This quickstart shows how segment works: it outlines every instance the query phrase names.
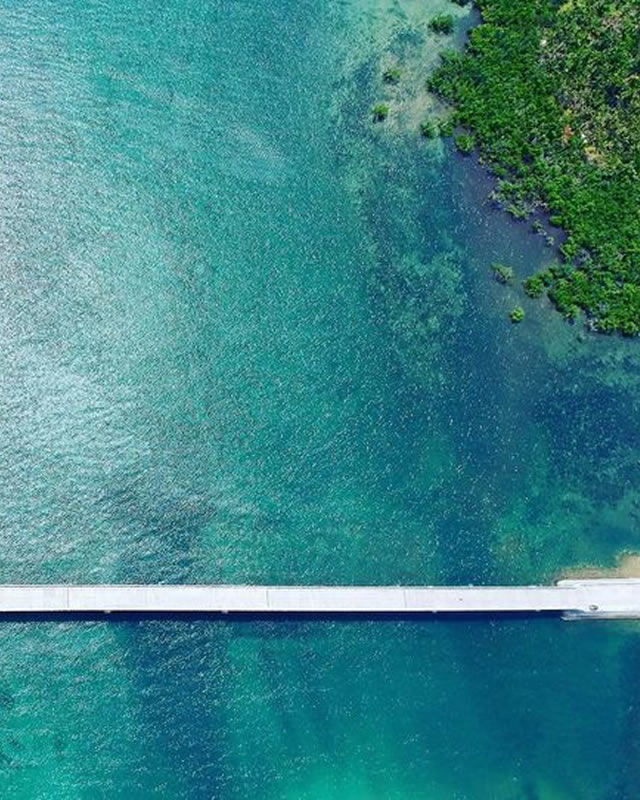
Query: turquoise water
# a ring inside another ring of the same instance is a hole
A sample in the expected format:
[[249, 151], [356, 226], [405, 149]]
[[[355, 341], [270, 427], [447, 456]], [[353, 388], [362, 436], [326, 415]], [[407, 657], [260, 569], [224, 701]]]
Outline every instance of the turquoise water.
[[[422, 86], [443, 44], [425, 30], [431, 14], [452, 8], [448, 0], [246, 1], [31, 2], [1, 4], [0, 47], [0, 343], [0, 581], [509, 582], [548, 580], [576, 564], [612, 564], [619, 551], [638, 549], [640, 449], [637, 403], [640, 363], [636, 342], [589, 337], [558, 319], [544, 304], [525, 302], [527, 320], [517, 328], [505, 316], [521, 295], [489, 280], [489, 263], [505, 260], [523, 276], [554, 256], [539, 239], [489, 206], [490, 183], [478, 165], [414, 134], [417, 124], [432, 108]], [[0, 796], [22, 800], [188, 798], [498, 800], [632, 800], [638, 796], [640, 640], [633, 624], [570, 625], [556, 620], [215, 620], [194, 618], [2, 622], [0, 626]], [[398, 89], [381, 86], [380, 71], [398, 60], [406, 71]], [[386, 97], [393, 111], [385, 125], [372, 126], [367, 110]], [[455, 6], [462, 30], [473, 20]]]

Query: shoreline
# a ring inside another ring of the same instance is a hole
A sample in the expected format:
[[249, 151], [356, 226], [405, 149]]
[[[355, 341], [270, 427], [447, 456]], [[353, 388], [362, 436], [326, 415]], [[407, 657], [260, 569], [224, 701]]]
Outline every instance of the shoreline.
[[626, 578], [640, 578], [640, 553], [632, 551], [624, 551], [619, 554], [613, 567], [607, 567], [587, 566], [574, 568], [557, 575], [555, 580], [571, 579]]

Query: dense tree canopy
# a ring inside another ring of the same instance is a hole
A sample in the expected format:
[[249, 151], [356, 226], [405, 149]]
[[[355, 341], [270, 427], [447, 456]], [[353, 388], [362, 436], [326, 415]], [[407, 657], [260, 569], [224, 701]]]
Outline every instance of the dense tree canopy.
[[472, 32], [465, 54], [449, 53], [430, 81], [430, 87], [455, 105], [457, 123], [473, 132], [478, 148], [499, 178], [498, 196], [514, 214], [520, 217], [539, 205], [548, 209], [552, 223], [565, 229], [568, 238], [561, 248], [564, 263], [544, 274], [544, 283], [558, 309], [571, 318], [584, 309], [597, 330], [640, 333], [640, 4], [635, 0], [477, 0], [483, 20]]

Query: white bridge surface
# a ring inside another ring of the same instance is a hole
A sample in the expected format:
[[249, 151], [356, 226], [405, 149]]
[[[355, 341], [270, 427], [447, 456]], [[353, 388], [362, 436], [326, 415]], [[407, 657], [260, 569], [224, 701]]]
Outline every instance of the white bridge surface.
[[0, 613], [150, 612], [163, 613], [187, 612], [312, 613], [448, 613], [557, 612], [568, 618], [640, 618], [640, 579], [586, 579], [564, 580], [550, 586], [330, 586], [195, 585], [0, 585]]

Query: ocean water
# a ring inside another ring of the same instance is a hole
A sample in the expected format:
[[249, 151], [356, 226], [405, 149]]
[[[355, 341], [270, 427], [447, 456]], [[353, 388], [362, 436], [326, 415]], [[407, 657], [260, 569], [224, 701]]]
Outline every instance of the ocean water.
[[[0, 12], [0, 582], [81, 581], [444, 583], [547, 581], [577, 565], [612, 565], [621, 551], [638, 549], [640, 454], [638, 342], [592, 336], [490, 279], [490, 263], [503, 260], [522, 278], [554, 257], [543, 240], [490, 206], [491, 181], [474, 159], [457, 156], [447, 141], [425, 142], [416, 133], [419, 120], [439, 110], [424, 89], [425, 77], [450, 43], [428, 33], [429, 17], [446, 9], [459, 17], [457, 47], [474, 16], [445, 0], [187, 0], [99, 2], [95, 0], [2, 0]], [[144, 800], [151, 798], [242, 800], [633, 800], [640, 795], [640, 629], [632, 623], [567, 624], [557, 620], [212, 619], [194, 617], [0, 621], [0, 797], [10, 800]], [[372, 125], [368, 109], [385, 98], [393, 110], [384, 125]], [[380, 73], [394, 62], [404, 66], [399, 87], [383, 86]], [[511, 326], [506, 313], [522, 301], [527, 315], [522, 326]]]

